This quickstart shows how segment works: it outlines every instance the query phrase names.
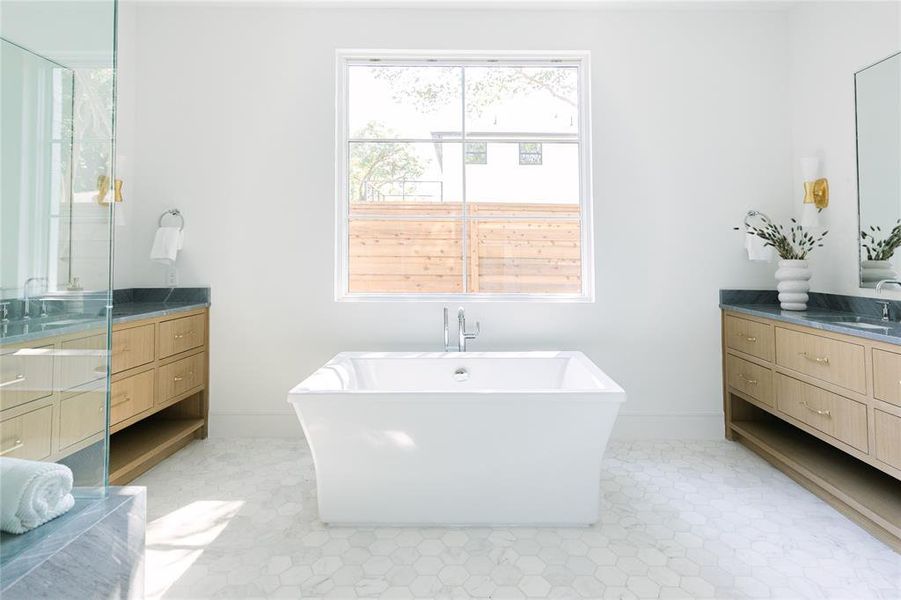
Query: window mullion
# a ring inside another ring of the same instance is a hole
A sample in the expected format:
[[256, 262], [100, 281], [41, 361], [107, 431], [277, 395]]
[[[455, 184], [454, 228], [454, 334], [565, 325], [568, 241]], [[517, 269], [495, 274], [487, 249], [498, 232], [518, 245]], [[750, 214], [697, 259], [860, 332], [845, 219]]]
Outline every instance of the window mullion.
[[464, 295], [469, 292], [469, 283], [468, 279], [469, 271], [469, 215], [467, 202], [466, 177], [467, 166], [466, 161], [466, 147], [467, 143], [466, 128], [466, 67], [461, 65], [461, 75], [460, 79], [461, 85], [461, 148], [462, 156], [461, 171], [462, 181], [461, 192], [462, 236], [461, 251], [463, 283], [462, 287]]

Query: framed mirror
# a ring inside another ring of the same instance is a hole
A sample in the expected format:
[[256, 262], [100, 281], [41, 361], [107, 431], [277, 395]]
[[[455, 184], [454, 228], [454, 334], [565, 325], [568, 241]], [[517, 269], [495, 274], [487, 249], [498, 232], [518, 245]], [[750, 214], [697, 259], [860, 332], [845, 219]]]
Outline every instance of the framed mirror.
[[872, 288], [882, 279], [898, 279], [899, 273], [895, 258], [896, 251], [901, 245], [901, 52], [862, 69], [855, 74], [855, 94], [858, 180], [859, 220], [860, 286]]

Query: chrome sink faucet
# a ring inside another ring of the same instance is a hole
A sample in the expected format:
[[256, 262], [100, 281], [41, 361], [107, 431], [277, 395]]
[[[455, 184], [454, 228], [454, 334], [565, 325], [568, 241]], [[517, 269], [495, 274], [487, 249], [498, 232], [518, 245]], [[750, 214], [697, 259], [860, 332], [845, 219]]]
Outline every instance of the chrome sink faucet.
[[[901, 281], [893, 279], [885, 279], [877, 282], [875, 289], [877, 297], [882, 293], [883, 286], [892, 284], [901, 286]], [[890, 321], [890, 302], [886, 301], [876, 301], [882, 305], [882, 321]]]
[[23, 288], [23, 300], [24, 304], [23, 309], [23, 319], [27, 320], [31, 319], [30, 308], [31, 297], [29, 294], [29, 287], [32, 282], [41, 281], [45, 282], [48, 280], [43, 277], [31, 277], [26, 279]]
[[466, 328], [465, 309], [461, 306], [458, 310], [458, 351], [462, 352], [466, 352], [466, 344], [468, 340], [474, 340], [480, 333], [480, 322], [476, 321], [476, 330], [473, 332], [467, 332]]

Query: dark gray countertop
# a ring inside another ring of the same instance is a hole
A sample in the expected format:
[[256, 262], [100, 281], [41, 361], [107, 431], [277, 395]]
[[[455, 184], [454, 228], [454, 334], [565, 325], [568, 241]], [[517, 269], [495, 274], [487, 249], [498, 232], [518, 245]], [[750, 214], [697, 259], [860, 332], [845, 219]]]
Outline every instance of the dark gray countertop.
[[[881, 316], [881, 306], [872, 298], [841, 296], [826, 294], [811, 294], [811, 300], [806, 311], [787, 311], [780, 308], [775, 292], [767, 291], [721, 290], [719, 307], [723, 310], [785, 322], [831, 332], [854, 336], [897, 345], [901, 345], [901, 322], [893, 321], [882, 321]], [[901, 315], [897, 302], [891, 302], [892, 317], [896, 319]]]
[[[136, 288], [125, 290], [115, 290], [113, 297], [112, 320], [113, 324], [151, 318], [162, 317], [210, 306], [210, 288]], [[106, 311], [105, 302], [77, 302], [77, 307], [71, 311], [58, 312], [43, 318], [38, 317], [27, 320], [17, 319], [0, 325], [0, 343], [5, 344], [29, 342], [50, 337], [86, 331], [102, 329], [106, 324]]]

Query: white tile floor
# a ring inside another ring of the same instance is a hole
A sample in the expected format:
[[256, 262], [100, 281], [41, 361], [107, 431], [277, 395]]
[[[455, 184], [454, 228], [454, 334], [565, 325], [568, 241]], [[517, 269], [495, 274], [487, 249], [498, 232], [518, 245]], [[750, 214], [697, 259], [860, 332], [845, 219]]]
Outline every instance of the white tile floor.
[[727, 442], [664, 442], [612, 443], [604, 463], [602, 521], [590, 529], [477, 528], [325, 528], [317, 519], [314, 472], [309, 451], [304, 442], [276, 439], [197, 441], [134, 482], [148, 487], [148, 594], [150, 598], [365, 597], [398, 598], [877, 598], [901, 598], [901, 557], [738, 444]]

